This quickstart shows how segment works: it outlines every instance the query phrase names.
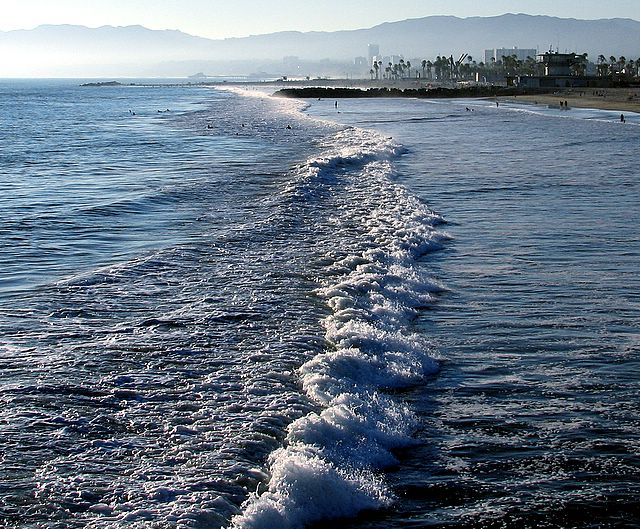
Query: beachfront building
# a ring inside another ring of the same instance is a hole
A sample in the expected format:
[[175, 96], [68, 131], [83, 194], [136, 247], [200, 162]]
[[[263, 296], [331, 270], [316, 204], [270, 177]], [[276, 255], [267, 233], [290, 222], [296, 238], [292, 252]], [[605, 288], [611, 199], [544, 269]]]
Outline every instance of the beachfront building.
[[544, 65], [545, 77], [564, 77], [572, 75], [572, 67], [576, 64], [577, 58], [575, 53], [566, 54], [547, 52], [540, 55], [540, 60]]
[[549, 51], [538, 55], [538, 62], [542, 64], [544, 69], [544, 75], [538, 76], [520, 76], [518, 80], [518, 86], [525, 88], [584, 88], [588, 87], [599, 88], [603, 88], [609, 86], [609, 81], [600, 77], [585, 75], [587, 63], [586, 54], [580, 55], [573, 53], [561, 53]]

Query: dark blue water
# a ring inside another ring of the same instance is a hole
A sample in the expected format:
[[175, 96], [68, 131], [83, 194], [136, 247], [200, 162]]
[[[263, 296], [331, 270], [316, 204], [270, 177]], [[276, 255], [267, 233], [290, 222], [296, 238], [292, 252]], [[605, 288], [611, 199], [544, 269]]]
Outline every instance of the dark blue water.
[[224, 524], [254, 488], [266, 456], [283, 436], [285, 425], [307, 408], [292, 371], [318, 346], [310, 339], [299, 344], [296, 332], [319, 319], [286, 290], [309, 292], [293, 258], [282, 249], [296, 238], [297, 224], [289, 229], [280, 210], [288, 206], [276, 198], [292, 162], [306, 160], [305, 149], [311, 151], [311, 133], [285, 136], [280, 133], [291, 120], [256, 97], [239, 110], [233, 94], [200, 89], [148, 88], [79, 88], [76, 83], [22, 83], [2, 85], [3, 137], [0, 148], [2, 192], [0, 333], [2, 337], [2, 465], [0, 517], [7, 526], [81, 527], [153, 519]]
[[[160, 115], [157, 111], [171, 106], [173, 114], [197, 108], [198, 100], [205, 100], [201, 92], [197, 98], [176, 89], [165, 88], [161, 90], [104, 88], [100, 90], [83, 88], [63, 82], [15, 82], [2, 84], [0, 96], [4, 102], [2, 113], [3, 143], [1, 152], [2, 230], [7, 242], [2, 248], [1, 260], [5, 263], [1, 286], [6, 292], [45, 283], [135, 254], [144, 248], [164, 246], [184, 237], [184, 231], [176, 228], [176, 224], [191, 223], [194, 213], [178, 207], [181, 191], [189, 187], [183, 179], [185, 169], [190, 168], [187, 179], [192, 183], [201, 176], [208, 156], [200, 138], [182, 138], [168, 126], [162, 127], [160, 123], [170, 113]], [[179, 154], [188, 149], [194, 152], [192, 159], [186, 160]]]
[[552, 110], [503, 104], [499, 111], [483, 102], [342, 102], [339, 115], [317, 106], [309, 111], [355, 125], [372, 127], [397, 139], [410, 150], [398, 164], [399, 180], [448, 220], [446, 231], [454, 238], [441, 252], [429, 256], [423, 266], [448, 288], [431, 310], [421, 315], [416, 325], [436, 343], [443, 357], [440, 374], [426, 386], [408, 394], [423, 419], [419, 445], [403, 453], [402, 464], [389, 476], [398, 491], [398, 502], [387, 514], [344, 527], [638, 527], [640, 523], [638, 473], [640, 462], [640, 433], [637, 412], [640, 395], [640, 282], [638, 272], [640, 257], [640, 181], [637, 167], [628, 156], [640, 138], [640, 126], [621, 127], [614, 113], [578, 109], [564, 114]]
[[190, 527], [292, 528], [317, 523], [319, 527], [638, 527], [638, 314], [639, 184], [632, 153], [640, 132], [633, 115], [622, 126], [607, 112], [551, 110], [476, 102], [343, 101], [337, 114], [333, 101], [300, 102], [269, 99], [253, 89], [235, 93], [193, 87], [143, 87], [81, 88], [74, 81], [0, 83], [0, 206], [0, 400], [0, 526], [25, 528]]

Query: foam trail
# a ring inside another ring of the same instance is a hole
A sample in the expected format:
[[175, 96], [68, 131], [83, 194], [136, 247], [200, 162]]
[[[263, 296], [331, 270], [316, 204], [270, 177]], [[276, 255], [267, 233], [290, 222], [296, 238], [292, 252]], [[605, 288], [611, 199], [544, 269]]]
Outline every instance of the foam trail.
[[407, 405], [384, 393], [385, 389], [404, 387], [418, 383], [438, 369], [427, 342], [409, 329], [418, 308], [432, 302], [433, 293], [440, 289], [417, 271], [416, 259], [428, 251], [439, 248], [444, 235], [435, 229], [441, 219], [392, 180], [392, 159], [402, 152], [401, 147], [388, 138], [361, 129], [347, 129], [334, 135], [322, 155], [300, 166], [288, 192], [310, 202], [325, 188], [347, 184], [340, 195], [346, 202], [337, 204], [336, 240], [358, 243], [346, 256], [327, 256], [326, 280], [317, 293], [331, 311], [323, 323], [330, 349], [307, 362], [299, 368], [303, 389], [318, 409], [289, 425], [285, 446], [271, 454], [269, 462], [271, 476], [265, 491], [256, 491], [246, 502], [242, 513], [232, 518], [232, 527], [246, 529], [294, 529], [320, 519], [352, 516], [365, 509], [383, 508], [392, 504], [394, 497], [379, 472], [396, 461], [392, 450], [410, 444], [417, 420]]

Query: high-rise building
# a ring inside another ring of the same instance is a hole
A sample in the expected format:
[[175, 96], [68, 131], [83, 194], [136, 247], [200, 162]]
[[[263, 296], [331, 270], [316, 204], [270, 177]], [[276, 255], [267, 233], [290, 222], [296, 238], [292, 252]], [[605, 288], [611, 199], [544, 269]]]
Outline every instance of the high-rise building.
[[373, 60], [380, 55], [380, 48], [378, 44], [369, 44], [368, 47], [368, 56], [369, 64], [372, 64]]
[[484, 63], [487, 65], [491, 65], [493, 61], [495, 58], [495, 49], [486, 49], [484, 53]]

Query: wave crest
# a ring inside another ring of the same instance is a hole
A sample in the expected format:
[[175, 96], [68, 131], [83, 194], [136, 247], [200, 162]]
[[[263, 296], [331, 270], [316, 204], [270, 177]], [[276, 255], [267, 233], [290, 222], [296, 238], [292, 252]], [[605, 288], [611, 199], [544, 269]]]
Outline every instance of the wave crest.
[[340, 183], [341, 191], [349, 196], [352, 204], [367, 204], [363, 207], [337, 204], [337, 240], [356, 242], [355, 247], [339, 257], [329, 255], [324, 259], [326, 279], [316, 293], [331, 311], [323, 322], [329, 350], [308, 361], [299, 369], [303, 390], [318, 409], [292, 423], [288, 429], [285, 446], [272, 454], [270, 460], [271, 477], [264, 492], [255, 494], [246, 502], [243, 513], [232, 519], [233, 528], [285, 529], [303, 526], [315, 520], [351, 516], [362, 510], [389, 506], [395, 499], [379, 471], [396, 462], [392, 450], [411, 444], [416, 418], [409, 406], [384, 391], [421, 383], [426, 375], [436, 372], [439, 367], [429, 343], [410, 328], [421, 306], [432, 303], [434, 293], [442, 289], [417, 269], [417, 261], [424, 253], [440, 248], [445, 235], [435, 228], [443, 221], [393, 180], [393, 159], [404, 152], [402, 146], [373, 132], [349, 128], [334, 135], [321, 157], [310, 159], [296, 170], [297, 177], [286, 190], [309, 206], [319, 194], [331, 194], [331, 187]]

